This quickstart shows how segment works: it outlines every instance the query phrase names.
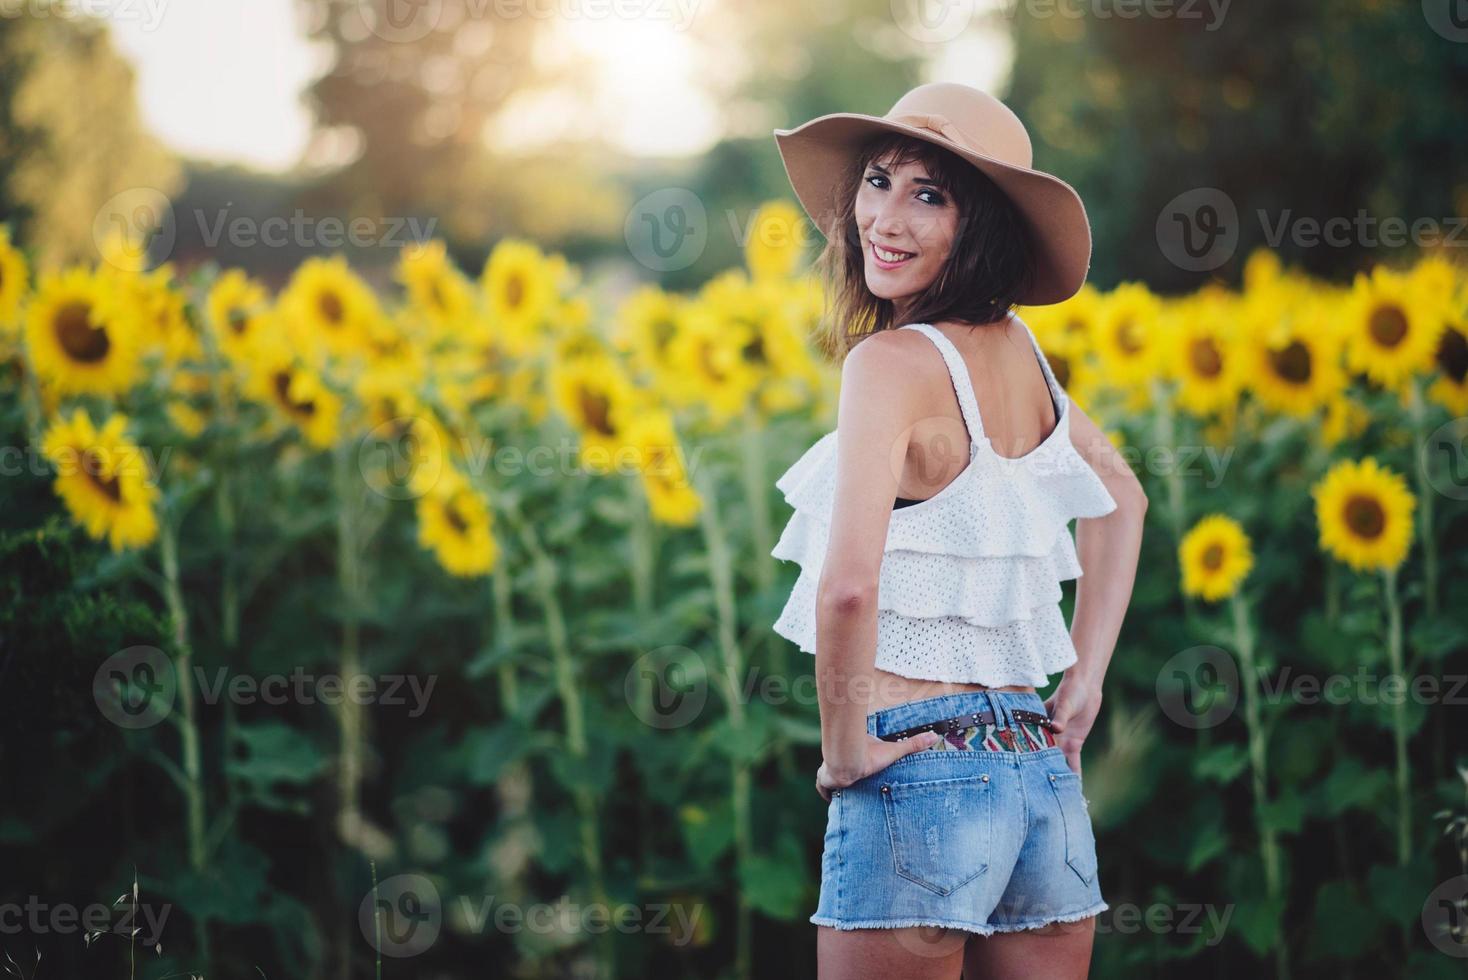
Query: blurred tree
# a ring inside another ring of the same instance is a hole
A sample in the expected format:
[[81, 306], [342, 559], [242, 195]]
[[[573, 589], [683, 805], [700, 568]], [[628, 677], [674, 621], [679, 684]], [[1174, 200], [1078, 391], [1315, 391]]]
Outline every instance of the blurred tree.
[[[893, 17], [891, 0], [839, 0], [797, 8], [778, 0], [752, 0], [701, 11], [693, 26], [698, 37], [710, 48], [708, 77], [725, 109], [723, 122], [729, 135], [698, 161], [687, 185], [707, 203], [713, 224], [708, 251], [699, 263], [665, 278], [675, 288], [691, 288], [715, 270], [742, 263], [742, 234], [759, 203], [774, 197], [793, 198], [771, 131], [776, 128], [788, 128], [819, 115], [843, 110], [884, 114], [901, 94], [920, 82], [926, 50], [899, 30]], [[824, 241], [811, 229], [811, 252]]]
[[14, 221], [21, 240], [34, 250], [40, 265], [49, 265], [98, 255], [92, 230], [100, 209], [118, 195], [148, 187], [167, 197], [178, 187], [180, 170], [174, 158], [142, 128], [134, 96], [134, 74], [131, 65], [113, 49], [106, 27], [97, 21], [45, 11], [46, 0], [35, 0], [23, 16], [0, 16], [0, 221]]
[[[1468, 84], [1468, 44], [1450, 41], [1431, 27], [1419, 3], [1353, 0], [1324, 5], [1306, 0], [1278, 0], [1269, 4], [1225, 4], [1221, 17], [1211, 4], [1158, 6], [1170, 16], [1062, 16], [1056, 5], [1043, 18], [1017, 4], [1014, 22], [1016, 65], [1007, 100], [1032, 129], [1038, 167], [1054, 171], [1076, 186], [1089, 208], [1096, 237], [1092, 279], [1105, 288], [1123, 279], [1142, 279], [1162, 290], [1192, 289], [1210, 273], [1185, 271], [1166, 256], [1157, 241], [1157, 217], [1176, 196], [1196, 188], [1218, 188], [1237, 207], [1238, 246], [1216, 275], [1237, 283], [1244, 259], [1254, 247], [1275, 241], [1283, 259], [1319, 275], [1340, 276], [1387, 255], [1379, 227], [1358, 218], [1444, 221], [1468, 207], [1468, 135], [1457, 94]], [[1282, 223], [1305, 219], [1351, 221], [1347, 244], [1334, 246], [1279, 232]]]
[[553, 242], [587, 233], [605, 235], [621, 228], [620, 200], [598, 171], [598, 160], [577, 147], [528, 159], [516, 156], [516, 146], [490, 146], [491, 127], [520, 95], [554, 84], [590, 84], [542, 66], [536, 46], [554, 41], [554, 20], [533, 14], [529, 6], [488, 4], [480, 0], [299, 0], [310, 38], [327, 42], [335, 54], [329, 71], [311, 86], [308, 96], [319, 128], [309, 154], [317, 164], [341, 164], [309, 191], [307, 204], [312, 208], [382, 216], [430, 213], [439, 217], [438, 235], [462, 242], [477, 242], [507, 234], [522, 234]]

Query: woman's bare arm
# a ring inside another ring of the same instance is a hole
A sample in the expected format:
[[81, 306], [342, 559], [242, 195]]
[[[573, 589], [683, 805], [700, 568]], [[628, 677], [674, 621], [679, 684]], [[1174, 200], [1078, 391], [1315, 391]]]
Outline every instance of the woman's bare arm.
[[876, 649], [878, 584], [890, 519], [913, 422], [920, 414], [932, 375], [923, 371], [920, 346], [931, 342], [910, 330], [875, 334], [854, 347], [843, 363], [837, 427], [836, 483], [831, 532], [818, 589], [815, 664], [825, 766], [841, 783], [859, 777], [867, 752], [866, 718], [871, 697]]
[[1071, 402], [1070, 438], [1077, 451], [1093, 468], [1118, 506], [1104, 517], [1077, 519], [1076, 541], [1082, 572], [1077, 581], [1071, 636], [1078, 659], [1066, 672], [1047, 704], [1059, 731], [1057, 739], [1074, 771], [1080, 772], [1080, 749], [1099, 712], [1103, 679], [1113, 653], [1134, 585], [1148, 500], [1136, 475], [1107, 437], [1075, 403]]

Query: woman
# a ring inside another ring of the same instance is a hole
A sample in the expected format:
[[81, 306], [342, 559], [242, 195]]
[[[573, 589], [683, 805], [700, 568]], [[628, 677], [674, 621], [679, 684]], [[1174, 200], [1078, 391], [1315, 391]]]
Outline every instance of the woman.
[[[837, 113], [775, 135], [800, 202], [829, 239], [823, 260], [844, 359], [838, 423], [776, 482], [795, 510], [773, 554], [800, 563], [801, 574], [774, 629], [815, 655], [824, 757], [815, 784], [829, 807], [816, 925], [821, 976], [904, 978], [1086, 977], [1101, 898], [1092, 828], [1081, 786], [1080, 751], [1100, 708], [1102, 682], [1132, 590], [1147, 502], [1139, 482], [1091, 420], [1070, 400], [1013, 305], [1059, 303], [1081, 288], [1090, 261], [1090, 232], [1082, 202], [1065, 182], [1031, 169], [1031, 143], [1019, 118], [995, 99], [967, 86], [932, 83], [908, 92], [884, 118]], [[1059, 609], [1061, 580], [1079, 580], [1069, 632]], [[1055, 691], [1043, 702], [1035, 690], [1063, 670]]]

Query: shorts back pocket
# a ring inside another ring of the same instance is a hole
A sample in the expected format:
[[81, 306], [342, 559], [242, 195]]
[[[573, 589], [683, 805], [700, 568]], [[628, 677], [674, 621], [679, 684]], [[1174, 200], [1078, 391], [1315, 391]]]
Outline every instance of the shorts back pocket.
[[1084, 883], [1090, 884], [1096, 875], [1098, 862], [1092, 825], [1083, 792], [1081, 776], [1073, 771], [1050, 773], [1050, 781], [1063, 819], [1066, 861]]
[[940, 895], [948, 895], [987, 871], [991, 846], [993, 791], [987, 773], [957, 778], [882, 784], [881, 792], [897, 874]]

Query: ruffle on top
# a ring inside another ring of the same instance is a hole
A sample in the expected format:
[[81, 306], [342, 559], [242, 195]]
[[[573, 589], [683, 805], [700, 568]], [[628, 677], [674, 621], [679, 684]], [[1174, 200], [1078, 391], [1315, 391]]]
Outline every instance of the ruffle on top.
[[[892, 510], [878, 589], [877, 667], [911, 678], [986, 684], [1044, 686], [1049, 676], [1075, 663], [1076, 653], [1059, 606], [1062, 581], [1082, 574], [1069, 521], [1106, 515], [1117, 506], [1103, 482], [1070, 442], [1068, 399], [1034, 345], [1060, 409], [1056, 428], [1032, 453], [1014, 460], [997, 455], [984, 437], [971, 389], [958, 395], [973, 438], [969, 465], [931, 499]], [[810, 447], [775, 483], [794, 512], [770, 554], [799, 564], [801, 572], [773, 629], [808, 653], [814, 653], [816, 596], [830, 532], [835, 485], [836, 432], [832, 430]], [[929, 326], [958, 386], [968, 382], [966, 369], [955, 368], [956, 348]]]

